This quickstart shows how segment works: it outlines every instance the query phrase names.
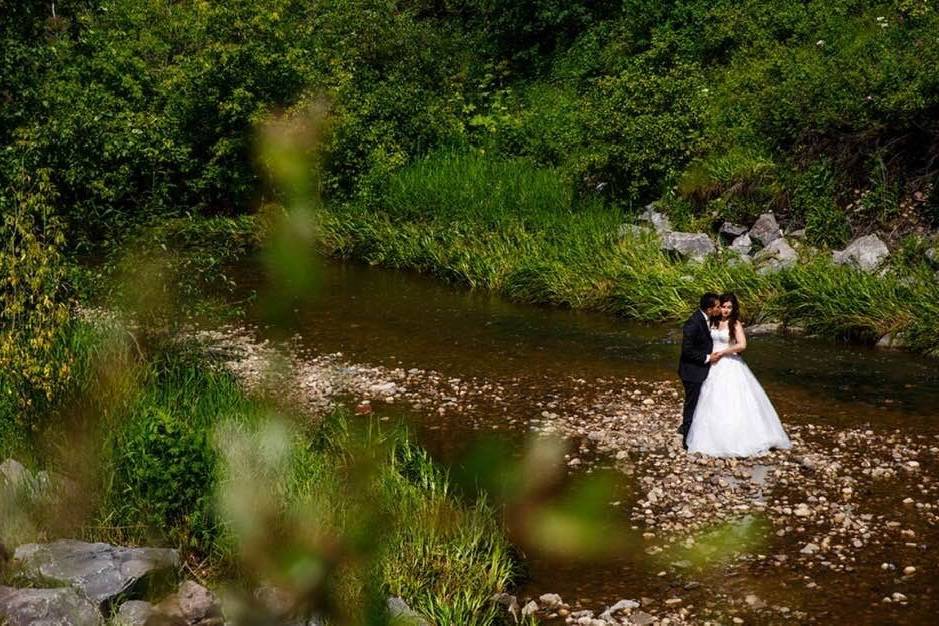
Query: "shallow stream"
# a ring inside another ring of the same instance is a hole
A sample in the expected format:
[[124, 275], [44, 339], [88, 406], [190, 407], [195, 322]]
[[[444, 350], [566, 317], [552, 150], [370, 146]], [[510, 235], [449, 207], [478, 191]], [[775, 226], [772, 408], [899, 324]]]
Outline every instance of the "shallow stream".
[[[493, 433], [521, 446], [528, 436], [530, 418], [537, 418], [550, 402], [566, 395], [581, 396], [594, 383], [606, 385], [625, 378], [647, 381], [676, 381], [679, 324], [644, 325], [598, 314], [515, 304], [486, 293], [455, 288], [421, 276], [330, 261], [324, 266], [322, 286], [315, 303], [296, 313], [295, 323], [305, 349], [317, 354], [341, 352], [349, 362], [379, 364], [391, 368], [433, 370], [445, 376], [495, 381], [514, 390], [510, 406], [489, 410], [483, 403], [461, 414], [443, 416], [390, 405], [381, 410], [404, 417], [414, 426], [423, 445], [445, 463], [456, 464], [481, 433]], [[747, 623], [930, 623], [939, 610], [935, 576], [939, 569], [939, 556], [934, 552], [939, 536], [932, 516], [903, 523], [915, 529], [916, 541], [877, 544], [861, 551], [851, 572], [816, 569], [808, 575], [797, 567], [776, 567], [761, 559], [706, 571], [661, 571], [642, 563], [641, 553], [600, 562], [564, 562], [528, 554], [530, 574], [519, 595], [535, 597], [548, 591], [560, 594], [566, 601], [597, 610], [620, 599], [645, 597], [654, 603], [679, 593], [686, 605], [701, 606], [716, 589], [729, 596], [740, 595], [740, 613]], [[778, 409], [784, 424], [832, 426], [836, 429], [870, 429], [877, 436], [899, 430], [931, 439], [939, 435], [939, 362], [924, 357], [809, 338], [753, 337], [745, 357]], [[884, 496], [897, 488], [888, 484], [882, 490], [867, 488], [860, 497], [884, 501], [865, 504], [889, 517], [897, 500]], [[742, 598], [753, 592], [777, 608], [785, 603], [787, 611], [751, 611]], [[235, 277], [245, 290], [260, 286], [260, 271], [242, 266]], [[907, 577], [880, 567], [883, 562], [915, 562], [920, 574]], [[921, 475], [897, 477], [898, 481], [921, 481], [935, 465], [926, 460]], [[880, 599], [899, 589], [910, 601], [884, 604]], [[769, 554], [787, 551], [790, 536], [766, 547]], [[623, 524], [636, 525], [624, 513]]]

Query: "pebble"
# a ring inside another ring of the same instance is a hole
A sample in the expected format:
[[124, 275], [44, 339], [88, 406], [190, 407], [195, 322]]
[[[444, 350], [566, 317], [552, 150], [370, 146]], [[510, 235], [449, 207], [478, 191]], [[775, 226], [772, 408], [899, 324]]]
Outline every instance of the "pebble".
[[[627, 499], [621, 509], [652, 551], [690, 549], [685, 539], [704, 528], [736, 520], [754, 510], [765, 516], [771, 537], [792, 537], [770, 563], [786, 572], [804, 572], [809, 568], [846, 572], [881, 550], [910, 545], [920, 529], [908, 515], [934, 526], [939, 524], [939, 507], [932, 507], [939, 493], [932, 463], [924, 468], [913, 458], [939, 454], [939, 447], [925, 438], [899, 431], [836, 426], [823, 423], [785, 423], [794, 449], [771, 452], [755, 459], [717, 459], [685, 454], [675, 430], [680, 418], [682, 394], [677, 382], [565, 380], [564, 393], [552, 396], [547, 389], [536, 402], [526, 397], [525, 381], [465, 379], [416, 368], [406, 369], [350, 363], [341, 353], [316, 355], [298, 353], [291, 357], [297, 367], [282, 387], [315, 412], [324, 412], [350, 397], [357, 412], [377, 412], [389, 399], [432, 415], [442, 429], [457, 415], [477, 428], [495, 426], [476, 417], [487, 410], [513, 416], [536, 431], [562, 435], [574, 443], [567, 463], [573, 473], [583, 473], [615, 458], [615, 469], [634, 477], [644, 504], [631, 508]], [[232, 357], [224, 364], [248, 384], [262, 384], [263, 363], [272, 349], [240, 328], [205, 336]], [[894, 481], [904, 507], [886, 508], [878, 498], [868, 497], [875, 481]], [[657, 621], [696, 622], [670, 612], [652, 616]], [[903, 472], [922, 472], [916, 481], [898, 481]], [[681, 597], [663, 601], [668, 608], [682, 604]], [[905, 577], [916, 573], [915, 566], [902, 567]], [[669, 551], [670, 564], [686, 560]], [[882, 563], [885, 572], [897, 569], [893, 564]], [[921, 542], [932, 543], [933, 535], [927, 534]], [[644, 609], [653, 599], [642, 597]]]

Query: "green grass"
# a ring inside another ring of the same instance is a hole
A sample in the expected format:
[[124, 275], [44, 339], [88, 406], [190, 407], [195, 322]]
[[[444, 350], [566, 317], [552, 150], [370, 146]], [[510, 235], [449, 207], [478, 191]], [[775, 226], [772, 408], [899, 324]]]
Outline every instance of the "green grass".
[[[449, 478], [401, 428], [354, 420], [339, 411], [318, 422], [246, 390], [196, 344], [175, 342], [144, 344], [140, 352], [126, 331], [77, 321], [70, 331], [70, 348], [76, 357], [71, 388], [41, 415], [33, 432], [25, 431], [21, 458], [30, 465], [63, 472], [81, 486], [81, 503], [59, 522], [51, 520], [57, 509], [21, 510], [12, 516], [0, 505], [0, 522], [26, 539], [66, 536], [114, 543], [175, 546], [213, 585], [253, 586], [257, 580], [275, 581], [306, 594], [320, 611], [341, 623], [376, 623], [386, 596], [396, 595], [436, 623], [492, 624], [497, 614], [490, 597], [510, 585], [516, 566], [497, 511], [486, 500], [466, 501], [452, 490]], [[309, 573], [321, 570], [326, 578], [314, 585]]]
[[733, 290], [742, 298], [747, 321], [777, 320], [806, 327], [809, 331], [831, 337], [872, 340], [890, 332], [900, 332], [913, 350], [939, 355], [939, 286], [926, 266], [899, 265], [882, 277], [834, 265], [826, 253], [806, 254], [806, 263], [770, 276], [758, 275], [751, 265], [730, 265], [715, 257], [703, 263], [679, 262], [661, 251], [653, 234], [620, 237], [617, 230], [626, 219], [616, 211], [593, 203], [572, 210], [567, 184], [550, 170], [534, 168], [521, 160], [481, 164], [487, 158], [476, 155], [459, 158], [447, 153], [405, 170], [389, 185], [390, 199], [368, 207], [360, 203], [326, 206], [320, 219], [326, 253], [394, 268], [422, 271], [468, 287], [491, 289], [519, 301], [600, 310], [644, 321], [675, 320], [687, 314], [704, 290]]

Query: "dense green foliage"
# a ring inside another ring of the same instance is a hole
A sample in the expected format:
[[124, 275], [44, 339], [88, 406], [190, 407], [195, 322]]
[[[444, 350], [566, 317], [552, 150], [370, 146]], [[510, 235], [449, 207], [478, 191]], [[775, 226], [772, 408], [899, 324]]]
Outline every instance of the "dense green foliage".
[[[934, 71], [939, 12], [921, 0], [743, 1], [674, 0], [669, 2], [583, 0], [564, 2], [333, 0], [313, 3], [285, 0], [168, 3], [163, 0], [64, 1], [53, 19], [49, 3], [4, 1], [0, 90], [6, 104], [0, 113], [1, 173], [8, 178], [14, 167], [49, 168], [77, 247], [110, 240], [128, 226], [160, 216], [246, 212], [264, 192], [252, 165], [252, 126], [267, 113], [313, 98], [327, 97], [332, 112], [324, 189], [331, 202], [361, 196], [375, 200], [390, 173], [441, 146], [481, 147], [557, 170], [583, 196], [595, 195], [627, 209], [677, 191], [700, 211], [714, 209], [733, 217], [771, 207], [815, 231], [818, 242], [843, 240], [845, 221], [832, 215], [854, 201], [853, 189], [871, 190], [872, 196], [850, 215], [853, 228], [863, 230], [898, 219], [897, 202], [916, 193], [917, 216], [906, 228], [936, 218], [935, 168], [939, 82]], [[801, 182], [820, 167], [832, 173], [825, 185]]]
[[[420, 268], [476, 285], [491, 285], [519, 298], [609, 309], [647, 319], [673, 316], [691, 300], [683, 277], [699, 273], [680, 264], [662, 265], [663, 275], [639, 271], [659, 262], [622, 262], [625, 246], [612, 236], [623, 218], [654, 199], [680, 228], [708, 230], [726, 219], [744, 222], [771, 208], [789, 230], [805, 227], [808, 243], [839, 247], [858, 234], [880, 229], [900, 255], [895, 264], [924, 285], [911, 296], [897, 276], [869, 280], [908, 302], [893, 321], [866, 316], [858, 299], [852, 312], [866, 321], [825, 324], [791, 296], [766, 300], [781, 306], [776, 317], [804, 317], [836, 334], [871, 336], [932, 316], [924, 300], [934, 282], [922, 257], [925, 228], [939, 224], [938, 162], [939, 60], [939, 10], [922, 0], [743, 0], [604, 1], [400, 0], [251, 1], [69, 0], [57, 3], [55, 18], [48, 3], [0, 1], [3, 14], [0, 90], [0, 183], [8, 197], [20, 172], [48, 172], [48, 183], [71, 250], [105, 250], [135, 226], [159, 221], [158, 237], [136, 235], [133, 240], [155, 250], [132, 252], [129, 269], [154, 267], [162, 285], [198, 266], [207, 280], [251, 240], [239, 226], [229, 230], [236, 242], [219, 253], [165, 261], [154, 242], [208, 225], [224, 239], [226, 216], [251, 214], [262, 202], [283, 199], [275, 183], [262, 181], [255, 166], [254, 128], [271, 113], [327, 103], [320, 175], [310, 174], [324, 200], [327, 250], [397, 266]], [[613, 306], [605, 298], [631, 283], [682, 297], [622, 297]], [[650, 246], [629, 251], [630, 258], [663, 257]], [[173, 304], [155, 297], [138, 307], [155, 311]], [[748, 276], [749, 270], [721, 268], [720, 276]]]
[[[655, 234], [620, 232], [621, 218], [597, 203], [565, 211], [557, 209], [570, 189], [559, 179], [521, 162], [489, 162], [481, 157], [459, 158], [443, 153], [402, 172], [389, 187], [384, 210], [372, 210], [356, 204], [324, 211], [321, 221], [328, 252], [393, 267], [428, 272], [465, 285], [492, 289], [518, 300], [609, 311], [633, 318], [651, 321], [678, 318], [694, 305], [702, 290], [734, 290], [746, 302], [747, 321], [780, 320], [827, 336], [872, 341], [888, 333], [899, 333], [916, 349], [939, 355], [939, 285], [932, 276], [935, 270], [924, 257], [922, 240], [911, 239], [906, 248], [893, 256], [889, 270], [882, 277], [832, 263], [830, 254], [800, 246], [805, 262], [776, 274], [760, 274], [752, 264], [728, 263], [728, 254], [702, 262], [677, 262], [661, 249]], [[414, 204], [435, 208], [427, 216], [415, 216]], [[486, 184], [473, 182], [484, 177]]]
[[0, 402], [16, 405], [24, 418], [40, 404], [50, 401], [68, 379], [71, 356], [63, 340], [69, 321], [69, 298], [64, 281], [65, 271], [61, 248], [64, 243], [63, 229], [53, 205], [55, 198], [47, 170], [39, 170], [33, 176], [21, 170], [0, 197], [0, 320]]

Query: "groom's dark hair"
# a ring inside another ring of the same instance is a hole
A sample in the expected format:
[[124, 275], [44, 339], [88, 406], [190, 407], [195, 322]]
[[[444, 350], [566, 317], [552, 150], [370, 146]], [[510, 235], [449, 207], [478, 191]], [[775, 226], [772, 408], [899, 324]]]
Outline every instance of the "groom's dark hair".
[[720, 298], [716, 293], [708, 292], [702, 295], [699, 302], [699, 307], [701, 310], [705, 310], [711, 307], [715, 302], [719, 302]]

